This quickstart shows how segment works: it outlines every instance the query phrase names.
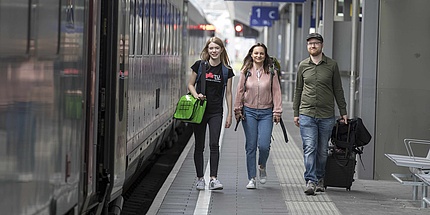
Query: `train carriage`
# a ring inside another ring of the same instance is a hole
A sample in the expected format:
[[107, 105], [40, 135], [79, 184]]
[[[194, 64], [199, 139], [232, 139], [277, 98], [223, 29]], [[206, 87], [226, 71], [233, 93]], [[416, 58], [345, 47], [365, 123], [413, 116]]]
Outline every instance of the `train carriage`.
[[187, 1], [163, 0], [134, 0], [106, 1], [92, 0], [56, 1], [52, 0], [40, 2], [17, 0], [1, 0], [0, 5], [0, 73], [4, 78], [0, 80], [0, 185], [0, 191], [9, 197], [1, 200], [0, 207], [4, 214], [103, 214], [109, 212], [119, 214], [119, 210], [113, 210], [122, 207], [122, 194], [147, 163], [149, 158], [162, 148], [172, 144], [176, 135], [176, 127], [180, 124], [172, 118], [177, 99], [185, 92], [188, 73], [188, 58], [196, 58], [198, 54], [186, 44], [202, 45], [210, 33], [203, 31], [190, 34], [186, 31], [189, 24], [196, 25], [206, 22], [202, 11]]

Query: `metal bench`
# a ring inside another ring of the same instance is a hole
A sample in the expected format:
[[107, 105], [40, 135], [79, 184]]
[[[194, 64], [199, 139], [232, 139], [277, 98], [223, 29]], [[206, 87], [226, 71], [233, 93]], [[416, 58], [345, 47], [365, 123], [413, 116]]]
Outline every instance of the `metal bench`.
[[[420, 178], [417, 176], [419, 175], [428, 173], [430, 170], [430, 141], [426, 140], [414, 139], [405, 139], [404, 142], [408, 155], [389, 154], [385, 154], [386, 157], [392, 161], [398, 166], [404, 167], [408, 167], [411, 173], [409, 174], [402, 174], [394, 173], [390, 175], [399, 182], [404, 185], [408, 185], [413, 187], [413, 200], [418, 200], [418, 190], [420, 186], [422, 188], [422, 192], [423, 198], [427, 199], [427, 187], [430, 185], [426, 183]], [[416, 156], [413, 150], [412, 144], [427, 145], [429, 149], [426, 157], [422, 157]], [[423, 200], [421, 207], [426, 208], [428, 202]]]
[[[430, 174], [416, 174], [417, 178], [418, 178], [424, 183], [428, 186], [430, 186]], [[428, 194], [426, 191], [424, 194], [423, 192], [423, 197], [422, 202], [423, 200], [422, 204], [425, 204], [430, 205], [430, 198], [428, 198], [427, 194]]]

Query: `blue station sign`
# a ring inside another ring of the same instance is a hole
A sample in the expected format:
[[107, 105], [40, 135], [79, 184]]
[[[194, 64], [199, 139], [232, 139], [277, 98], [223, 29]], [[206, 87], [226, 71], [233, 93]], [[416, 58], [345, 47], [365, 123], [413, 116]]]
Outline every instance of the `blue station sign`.
[[[303, 3], [307, 0], [261, 0], [257, 2], [280, 2], [295, 3]], [[223, 0], [226, 1], [251, 1], [256, 2], [256, 0]]]
[[279, 16], [278, 7], [258, 6], [253, 6], [251, 15], [250, 20], [250, 26], [268, 26], [268, 27], [272, 26], [272, 21], [275, 20], [279, 20]]

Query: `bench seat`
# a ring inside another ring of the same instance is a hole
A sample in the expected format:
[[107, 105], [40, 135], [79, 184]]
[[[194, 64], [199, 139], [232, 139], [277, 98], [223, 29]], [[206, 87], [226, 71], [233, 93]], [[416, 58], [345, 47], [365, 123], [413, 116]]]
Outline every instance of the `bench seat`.
[[423, 170], [429, 170], [430, 168], [430, 159], [422, 157], [413, 157], [406, 155], [388, 154], [386, 154], [384, 155], [398, 166], [407, 167], [417, 168]]
[[[391, 173], [392, 177], [402, 184], [405, 185], [409, 185], [413, 187], [413, 200], [418, 200], [418, 188], [421, 187], [423, 196], [422, 207], [426, 208], [429, 203], [429, 199], [427, 197], [427, 188], [430, 184], [424, 181], [421, 177], [425, 177], [430, 170], [430, 141], [426, 140], [414, 139], [404, 139], [404, 142], [408, 155], [390, 154], [388, 153], [384, 155], [396, 165], [400, 167], [406, 167], [410, 169], [410, 174], [405, 174]], [[426, 157], [415, 156], [412, 145], [427, 145], [429, 149]]]

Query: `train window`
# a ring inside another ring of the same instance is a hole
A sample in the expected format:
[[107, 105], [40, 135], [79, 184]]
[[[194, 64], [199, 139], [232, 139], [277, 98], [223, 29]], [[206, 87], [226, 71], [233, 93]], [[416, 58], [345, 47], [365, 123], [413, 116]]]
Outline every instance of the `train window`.
[[176, 39], [177, 43], [176, 48], [176, 55], [179, 55], [181, 48], [181, 33], [183, 28], [185, 28], [186, 27], [182, 25], [182, 15], [179, 10], [177, 16], [177, 32]]
[[159, 41], [160, 49], [160, 54], [165, 55], [165, 51], [166, 35], [166, 4], [166, 0], [161, 0], [160, 6], [161, 11], [160, 18], [160, 43]]
[[143, 55], [147, 55], [149, 52], [149, 36], [150, 32], [149, 25], [150, 27], [149, 20], [149, 13], [148, 0], [140, 0], [138, 1], [142, 4], [139, 6], [142, 13], [142, 37], [142, 53]]
[[131, 0], [130, 3], [130, 19], [129, 24], [130, 24], [129, 43], [129, 47], [130, 57], [134, 57], [135, 51], [135, 37], [136, 25], [135, 21], [136, 17], [136, 12], [135, 1]]
[[136, 22], [135, 35], [135, 54], [137, 55], [141, 55], [142, 53], [142, 44], [141, 46], [142, 40], [142, 27], [143, 23], [142, 18], [142, 9], [141, 11], [142, 5], [142, 1], [140, 0], [136, 0], [135, 3], [136, 17], [135, 24]]
[[175, 45], [175, 50], [174, 54], [177, 55], [179, 55], [179, 51], [180, 47], [179, 48], [180, 41], [181, 23], [181, 19], [180, 21], [181, 14], [179, 10], [177, 10], [176, 17], [175, 16], [176, 29], [175, 42], [176, 40]]
[[160, 0], [157, 4], [156, 2], [156, 33], [156, 48], [155, 53], [158, 55], [162, 54], [161, 53], [162, 32], [162, 4]]
[[172, 28], [171, 35], [171, 45], [170, 49], [171, 55], [173, 55], [175, 51], [175, 37], [176, 33], [175, 28], [176, 28], [175, 21], [176, 11], [176, 7], [172, 7], [171, 15], [170, 19], [171, 21], [171, 30]]
[[149, 50], [148, 54], [150, 55], [154, 55], [155, 49], [155, 34], [154, 32], [156, 31], [155, 22], [156, 24], [155, 17], [155, 7], [154, 0], [149, 0], [147, 6], [148, 4], [149, 16]]
[[170, 2], [168, 2], [166, 8], [166, 46], [165, 44], [166, 55], [170, 55], [170, 46], [171, 28], [170, 20], [171, 14], [171, 10], [172, 6]]
[[178, 53], [178, 39], [179, 31], [178, 26], [179, 22], [178, 21], [179, 13], [177, 8], [175, 8], [173, 15], [174, 34], [173, 37], [173, 55], [177, 55]]
[[170, 2], [168, 2], [166, 7], [167, 11], [166, 9], [166, 42], [165, 47], [166, 55], [170, 55], [171, 54], [170, 50], [171, 42], [171, 26], [172, 28], [171, 22], [172, 6]]
[[155, 33], [154, 50], [154, 54], [159, 54], [159, 50], [160, 32], [160, 15], [159, 15], [161, 10], [160, 10], [161, 8], [159, 4], [158, 3], [154, 3], [155, 15], [155, 28], [154, 35]]
[[169, 28], [168, 21], [168, 14], [170, 11], [170, 4], [166, 1], [164, 5], [164, 13], [163, 20], [164, 26], [163, 24], [164, 30], [164, 43], [163, 48], [165, 56], [166, 55], [168, 54], [168, 48], [167, 46], [169, 37], [168, 39], [168, 35], [169, 36], [168, 32]]
[[0, 56], [20, 55], [24, 55], [27, 53], [28, 37], [28, 30], [30, 29], [28, 20], [29, 4], [26, 4], [22, 1], [10, 0], [5, 1], [0, 1], [0, 26], [11, 26], [10, 20], [13, 20], [13, 27], [0, 27]]
[[176, 7], [172, 6], [170, 19], [171, 31], [171, 39], [170, 50], [170, 54], [173, 55], [174, 51], [175, 47], [174, 49], [175, 44], [174, 39], [176, 34], [175, 31], [175, 21]]
[[[39, 57], [46, 57], [58, 54], [59, 49], [59, 45], [60, 17], [59, 18], [61, 7], [60, 9], [59, 1], [55, 0], [45, 0], [47, 1], [39, 2], [38, 5], [32, 11], [33, 17], [36, 22], [37, 29], [33, 29], [35, 34], [36, 46], [37, 50], [36, 52]], [[72, 20], [73, 25], [67, 26], [67, 33], [76, 31], [74, 24], [74, 17], [67, 18]], [[71, 14], [73, 14], [75, 9], [74, 5], [70, 4], [69, 3], [68, 8]]]

